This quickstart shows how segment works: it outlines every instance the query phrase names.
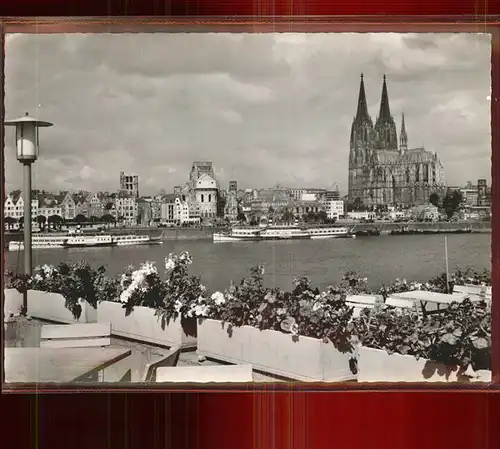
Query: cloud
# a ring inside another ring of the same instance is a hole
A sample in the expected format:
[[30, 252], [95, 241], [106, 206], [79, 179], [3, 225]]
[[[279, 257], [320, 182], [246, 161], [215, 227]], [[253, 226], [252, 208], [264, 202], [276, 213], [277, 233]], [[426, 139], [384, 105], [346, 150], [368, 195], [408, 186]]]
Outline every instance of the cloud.
[[[350, 128], [356, 109], [360, 72], [364, 73], [368, 104], [373, 120], [378, 113], [383, 73], [387, 74], [391, 111], [399, 125], [404, 111], [410, 146], [424, 145], [442, 158], [450, 185], [483, 178], [490, 179], [491, 138], [490, 133], [490, 36], [485, 34], [376, 34], [278, 33], [272, 34], [158, 33], [150, 34], [98, 34], [6, 35], [6, 117], [15, 117], [27, 112], [53, 122], [55, 127], [41, 130], [41, 156], [34, 166], [34, 185], [47, 190], [79, 189], [116, 191], [121, 170], [139, 173], [141, 193], [152, 194], [187, 181], [193, 160], [212, 160], [222, 187], [235, 178], [241, 187], [263, 187], [275, 185], [330, 187], [335, 181], [346, 191]], [[6, 189], [21, 186], [21, 166], [15, 159], [13, 132], [6, 130]]]

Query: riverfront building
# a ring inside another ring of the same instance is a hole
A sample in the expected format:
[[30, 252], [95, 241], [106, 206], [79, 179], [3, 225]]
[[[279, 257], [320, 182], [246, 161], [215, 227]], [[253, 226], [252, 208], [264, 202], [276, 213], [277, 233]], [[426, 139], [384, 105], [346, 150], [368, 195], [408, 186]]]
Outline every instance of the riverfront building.
[[184, 188], [179, 189], [178, 193], [189, 202], [190, 214], [190, 218], [214, 218], [218, 216], [219, 188], [213, 168], [212, 162], [206, 161], [195, 161], [193, 163], [188, 182]]
[[120, 172], [120, 190], [127, 192], [135, 198], [139, 198], [139, 175], [131, 173]]
[[395, 121], [390, 109], [386, 77], [384, 76], [379, 114], [374, 125], [368, 111], [363, 76], [361, 74], [357, 111], [352, 123], [350, 139], [348, 195], [350, 203], [371, 207], [381, 205], [410, 206], [428, 203], [430, 195], [434, 192], [441, 196], [445, 190], [444, 167], [437, 154], [422, 148], [410, 148], [404, 114], [402, 117], [400, 134], [398, 139]]

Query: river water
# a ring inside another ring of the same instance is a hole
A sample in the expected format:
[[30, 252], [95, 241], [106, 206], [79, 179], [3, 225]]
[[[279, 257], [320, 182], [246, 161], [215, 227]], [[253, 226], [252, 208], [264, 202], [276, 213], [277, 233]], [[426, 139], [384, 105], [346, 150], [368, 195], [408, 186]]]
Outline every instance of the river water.
[[[224, 289], [233, 281], [238, 282], [246, 275], [251, 267], [258, 264], [264, 264], [267, 285], [290, 290], [294, 276], [308, 276], [316, 287], [323, 288], [340, 281], [346, 271], [355, 270], [361, 275], [368, 278], [368, 282], [373, 288], [400, 278], [424, 281], [445, 271], [445, 240], [443, 235], [405, 236], [383, 236], [352, 239], [302, 240], [291, 241], [214, 243], [209, 240], [186, 240], [164, 241], [163, 245], [105, 248], [71, 249], [46, 249], [33, 251], [33, 265], [85, 260], [94, 266], [104, 265], [110, 275], [119, 274], [128, 264], [137, 266], [143, 261], [154, 261], [162, 271], [165, 257], [172, 252], [188, 251], [193, 258], [191, 273], [199, 276], [210, 291]], [[447, 235], [450, 272], [457, 268], [491, 269], [491, 233]], [[22, 272], [23, 252], [6, 252], [6, 267]]]

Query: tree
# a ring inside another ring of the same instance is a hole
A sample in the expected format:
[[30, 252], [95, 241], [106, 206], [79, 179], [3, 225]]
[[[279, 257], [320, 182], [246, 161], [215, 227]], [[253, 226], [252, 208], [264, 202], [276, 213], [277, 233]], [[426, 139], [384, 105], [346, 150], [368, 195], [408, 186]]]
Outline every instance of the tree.
[[246, 218], [245, 214], [240, 210], [238, 210], [237, 217], [237, 221], [246, 222], [247, 219]]
[[14, 218], [10, 216], [6, 216], [4, 221], [7, 226], [7, 229], [9, 229], [14, 226], [17, 222], [18, 221]]
[[45, 225], [47, 221], [46, 217], [42, 215], [38, 215], [36, 219], [36, 221], [38, 224], [41, 231], [45, 228]]
[[439, 195], [435, 192], [431, 194], [429, 198], [429, 202], [436, 207], [440, 208], [439, 201]]
[[87, 219], [83, 214], [79, 214], [75, 216], [74, 221], [78, 223], [82, 223], [87, 221]]
[[357, 197], [356, 198], [354, 201], [352, 207], [354, 212], [355, 211], [361, 211], [363, 207], [363, 203], [361, 199], [362, 198]]
[[319, 222], [324, 223], [325, 223], [328, 217], [327, 218], [327, 213], [324, 211], [320, 211], [316, 214], [316, 218]]
[[18, 220], [19, 225], [19, 229], [23, 229], [24, 225], [24, 216], [21, 216]]
[[449, 220], [453, 215], [459, 209], [463, 199], [461, 192], [457, 190], [447, 193], [443, 200], [443, 207]]
[[116, 221], [114, 216], [110, 214], [106, 214], [101, 217], [101, 221], [105, 223], [115, 223]]
[[52, 215], [48, 218], [48, 222], [49, 228], [51, 224], [55, 230], [56, 226], [57, 227], [61, 230], [62, 229], [62, 225], [64, 221], [62, 217], [58, 215]]
[[282, 216], [282, 221], [285, 223], [293, 223], [295, 218], [293, 213], [287, 209], [286, 208]]

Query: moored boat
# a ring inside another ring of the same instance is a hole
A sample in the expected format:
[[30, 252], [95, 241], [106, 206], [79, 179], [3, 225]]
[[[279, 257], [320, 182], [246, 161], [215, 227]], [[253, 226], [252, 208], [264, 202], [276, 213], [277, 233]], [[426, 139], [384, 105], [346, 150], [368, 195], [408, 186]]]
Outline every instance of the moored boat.
[[353, 235], [347, 227], [333, 226], [322, 226], [318, 227], [307, 228], [307, 232], [311, 235], [311, 239], [318, 239], [341, 238], [346, 238], [353, 237]]
[[452, 229], [410, 229], [406, 227], [399, 229], [390, 231], [390, 235], [424, 235], [447, 234], [467, 234], [472, 233], [472, 228]]
[[213, 242], [248, 241], [273, 240], [315, 239], [335, 238], [348, 237], [353, 237], [347, 227], [331, 226], [303, 227], [296, 224], [294, 225], [275, 225], [260, 227], [234, 227], [224, 232], [217, 232], [213, 234]]
[[[131, 234], [123, 235], [95, 234], [86, 234], [70, 232], [66, 234], [50, 235], [36, 235], [32, 236], [32, 249], [70, 248], [87, 247], [120, 246], [142, 245], [163, 244], [159, 237], [151, 237], [147, 235], [135, 235]], [[24, 250], [24, 241], [10, 241], [8, 247], [8, 251], [20, 251]]]
[[160, 244], [164, 243], [160, 240], [160, 237], [151, 237], [147, 235], [129, 235], [116, 235], [112, 237], [117, 246], [145, 245]]
[[63, 247], [68, 248], [75, 248], [98, 247], [105, 247], [114, 246], [117, 244], [110, 235], [82, 236], [72, 236], [65, 239], [63, 243]]

